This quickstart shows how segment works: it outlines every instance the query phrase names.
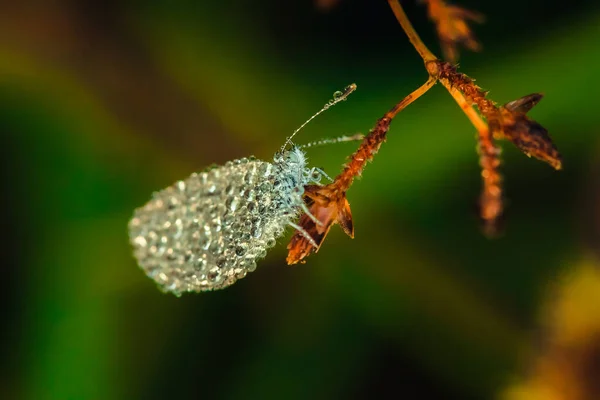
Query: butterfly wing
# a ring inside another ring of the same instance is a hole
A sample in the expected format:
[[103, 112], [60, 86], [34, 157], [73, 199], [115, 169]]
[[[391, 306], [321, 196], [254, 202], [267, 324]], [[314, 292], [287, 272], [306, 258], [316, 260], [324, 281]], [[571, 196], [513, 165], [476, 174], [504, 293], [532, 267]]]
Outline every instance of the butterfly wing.
[[272, 176], [272, 164], [262, 161], [241, 159], [202, 173], [195, 173], [186, 179], [156, 193], [148, 203], [137, 209], [129, 223], [130, 241], [134, 248], [134, 255], [143, 271], [157, 283], [161, 290], [179, 295], [185, 292], [198, 292], [225, 288], [255, 269], [257, 259], [263, 257], [267, 249], [275, 244], [275, 235], [280, 233], [269, 220], [268, 208], [273, 193]]

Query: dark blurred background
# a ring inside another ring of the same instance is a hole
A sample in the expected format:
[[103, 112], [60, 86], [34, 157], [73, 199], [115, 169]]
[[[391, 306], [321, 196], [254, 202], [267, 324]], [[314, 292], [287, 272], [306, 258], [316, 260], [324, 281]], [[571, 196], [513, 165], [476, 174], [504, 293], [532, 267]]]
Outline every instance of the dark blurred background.
[[[156, 398], [315, 399], [384, 397], [410, 399], [598, 399], [600, 375], [600, 115], [598, 108], [600, 57], [600, 8], [595, 1], [455, 1], [485, 14], [488, 22], [473, 27], [484, 47], [481, 53], [461, 52], [461, 67], [500, 104], [537, 91], [547, 96], [530, 114], [550, 132], [564, 159], [564, 171], [557, 172], [503, 142], [507, 205], [505, 234], [497, 240], [485, 239], [477, 226], [476, 201], [481, 187], [474, 128], [439, 84], [399, 115], [378, 155], [348, 193], [357, 233], [353, 241], [334, 226], [321, 251], [302, 266], [285, 266], [287, 235], [250, 276], [226, 290], [178, 298], [160, 293], [134, 262], [125, 228], [134, 208], [148, 201], [151, 193], [208, 166], [251, 154], [269, 161], [288, 135], [338, 90], [355, 81], [359, 91], [303, 129], [296, 143], [368, 131], [386, 110], [426, 80], [426, 70], [384, 1], [247, 1], [26, 1], [0, 3], [0, 122], [3, 174], [4, 261], [0, 339], [0, 397], [6, 399], [152, 399]], [[356, 142], [310, 149], [309, 161], [335, 176]], [[429, 47], [439, 55], [438, 39], [422, 5], [404, 0], [406, 11]]]

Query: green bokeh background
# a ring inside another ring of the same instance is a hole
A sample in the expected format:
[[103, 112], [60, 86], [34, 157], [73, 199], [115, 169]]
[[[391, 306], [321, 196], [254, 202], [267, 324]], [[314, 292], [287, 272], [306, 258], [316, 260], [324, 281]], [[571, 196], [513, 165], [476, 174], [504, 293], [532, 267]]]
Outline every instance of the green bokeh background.
[[[268, 161], [289, 134], [342, 87], [356, 81], [359, 91], [306, 127], [296, 142], [368, 131], [387, 109], [426, 80], [425, 70], [385, 2], [342, 0], [326, 11], [307, 0], [216, 3], [189, 1], [30, 1], [0, 5], [0, 127], [3, 150], [5, 260], [0, 370], [0, 398], [53, 399], [249, 398], [298, 399], [367, 398], [386, 389], [401, 398], [492, 399], [510, 380], [521, 375], [536, 345], [539, 307], [551, 282], [598, 248], [599, 199], [591, 196], [600, 183], [600, 114], [598, 110], [600, 55], [600, 10], [594, 1], [549, 3], [544, 1], [456, 2], [487, 14], [487, 23], [475, 28], [485, 51], [462, 54], [461, 67], [500, 104], [540, 90], [547, 96], [530, 114], [549, 130], [564, 159], [564, 171], [557, 172], [504, 143], [504, 172], [507, 201], [506, 235], [493, 241], [484, 238], [478, 228], [475, 205], [481, 184], [473, 128], [447, 93], [438, 85], [399, 115], [379, 153], [348, 193], [357, 234], [352, 241], [335, 226], [319, 253], [300, 266], [285, 266], [287, 235], [249, 277], [222, 291], [178, 298], [160, 293], [134, 263], [125, 228], [134, 208], [148, 200], [151, 193], [208, 165], [253, 154]], [[309, 161], [334, 176], [357, 143], [310, 149]], [[405, 1], [407, 12], [433, 51], [439, 53], [436, 36], [423, 7]]]

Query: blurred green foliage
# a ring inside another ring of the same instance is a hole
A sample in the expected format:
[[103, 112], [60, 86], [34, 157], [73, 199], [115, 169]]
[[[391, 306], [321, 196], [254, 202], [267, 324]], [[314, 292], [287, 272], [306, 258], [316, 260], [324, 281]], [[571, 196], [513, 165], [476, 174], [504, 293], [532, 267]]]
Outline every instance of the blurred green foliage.
[[[508, 202], [506, 235], [490, 241], [479, 233], [474, 206], [481, 185], [472, 127], [444, 90], [437, 87], [401, 113], [391, 126], [388, 141], [349, 192], [357, 237], [352, 242], [335, 227], [319, 254], [311, 256], [306, 265], [286, 267], [284, 240], [250, 276], [227, 290], [178, 299], [160, 293], [134, 264], [125, 228], [132, 211], [155, 191], [207, 165], [252, 154], [269, 160], [284, 138], [343, 86], [355, 81], [360, 89], [349, 100], [321, 116], [298, 136], [298, 143], [369, 130], [383, 113], [427, 78], [421, 62], [384, 3], [343, 1], [325, 13], [309, 1], [218, 4], [214, 2], [145, 2], [30, 2], [0, 6], [0, 126], [5, 153], [5, 219], [7, 226], [5, 287], [6, 315], [3, 321], [1, 398], [61, 399], [208, 398], [364, 398], [386, 389], [403, 398], [491, 398], [521, 371], [536, 349], [535, 332], [539, 307], [557, 276], [587, 258], [591, 242], [582, 228], [598, 211], [600, 199], [586, 201], [587, 187], [600, 185], [598, 130], [600, 115], [596, 110], [600, 64], [600, 12], [592, 1], [557, 6], [542, 2], [459, 2], [487, 14], [488, 22], [475, 30], [486, 48], [481, 54], [463, 54], [460, 66], [500, 103], [542, 90], [547, 96], [530, 114], [550, 131], [566, 162], [561, 173], [526, 157], [504, 142], [504, 172]], [[357, 144], [343, 144], [310, 150], [309, 161], [334, 175]], [[406, 9], [427, 42], [439, 52], [423, 8], [408, 4]]]

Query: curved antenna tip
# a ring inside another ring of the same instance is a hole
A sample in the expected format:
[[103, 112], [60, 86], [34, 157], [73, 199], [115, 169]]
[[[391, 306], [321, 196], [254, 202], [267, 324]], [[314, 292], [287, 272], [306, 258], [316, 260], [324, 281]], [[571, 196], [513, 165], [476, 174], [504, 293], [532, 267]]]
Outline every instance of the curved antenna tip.
[[341, 101], [345, 101], [351, 93], [357, 89], [357, 84], [353, 83], [344, 88], [342, 91], [338, 91], [334, 92], [333, 97], [329, 102], [324, 105], [321, 109], [307, 120], [288, 137], [285, 142], [281, 149], [282, 153], [288, 145], [293, 137], [305, 126], [316, 117], [323, 112]]

